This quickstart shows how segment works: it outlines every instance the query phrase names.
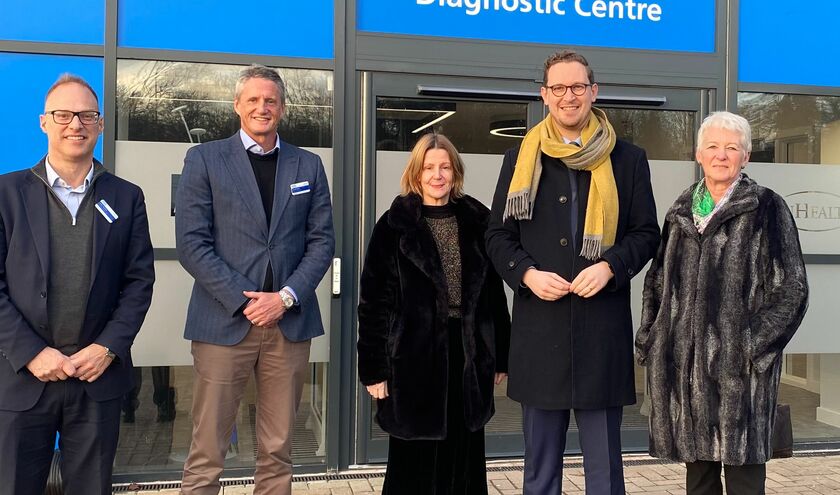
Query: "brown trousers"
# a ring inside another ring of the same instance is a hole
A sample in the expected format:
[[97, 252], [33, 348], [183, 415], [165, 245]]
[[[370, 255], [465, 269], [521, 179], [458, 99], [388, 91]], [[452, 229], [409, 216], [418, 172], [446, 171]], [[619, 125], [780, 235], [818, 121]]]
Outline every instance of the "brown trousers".
[[307, 374], [310, 345], [310, 341], [290, 342], [276, 326], [268, 328], [252, 327], [241, 342], [230, 347], [192, 341], [192, 353], [194, 360], [194, 392], [192, 408], [193, 430], [190, 452], [185, 462], [181, 494], [197, 495], [218, 494], [225, 455], [229, 447], [238, 409], [251, 374], [255, 374], [257, 398], [256, 405], [256, 435], [258, 445], [255, 474], [255, 495], [272, 494], [291, 495], [292, 464], [291, 455], [293, 425]]

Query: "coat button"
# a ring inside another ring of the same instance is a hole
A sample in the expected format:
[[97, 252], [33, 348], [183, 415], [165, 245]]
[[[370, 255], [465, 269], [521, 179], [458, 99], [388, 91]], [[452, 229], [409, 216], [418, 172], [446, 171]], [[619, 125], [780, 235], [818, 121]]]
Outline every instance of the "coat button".
[[42, 298], [46, 298], [46, 292], [42, 291], [41, 293], [40, 291], [40, 297]]
[[635, 271], [632, 269], [628, 269], [627, 271], [630, 276], [631, 274], [631, 276], [635, 274]]
[[566, 238], [561, 238], [560, 241], [560, 245], [564, 247], [568, 245], [568, 242]]
[[42, 330], [46, 330], [46, 325], [39, 325], [39, 329]]
[[563, 204], [567, 203], [568, 199], [567, 196], [563, 195], [562, 194], [559, 198], [559, 202], [562, 204]]
[[514, 261], [510, 261], [508, 264], [509, 268], [511, 268], [515, 267], [516, 263]]
[[268, 246], [270, 250], [271, 250], [275, 249], [275, 245], [273, 244], [269, 244], [269, 246]]

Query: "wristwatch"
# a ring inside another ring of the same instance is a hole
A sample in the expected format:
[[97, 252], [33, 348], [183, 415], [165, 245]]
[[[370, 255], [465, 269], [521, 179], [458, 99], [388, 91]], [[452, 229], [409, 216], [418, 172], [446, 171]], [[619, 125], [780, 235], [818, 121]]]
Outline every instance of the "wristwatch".
[[284, 305], [285, 309], [289, 309], [295, 304], [295, 300], [289, 292], [285, 290], [279, 290], [279, 294]]
[[117, 356], [110, 349], [106, 347], [105, 350], [105, 356], [109, 357], [111, 360], [115, 360]]

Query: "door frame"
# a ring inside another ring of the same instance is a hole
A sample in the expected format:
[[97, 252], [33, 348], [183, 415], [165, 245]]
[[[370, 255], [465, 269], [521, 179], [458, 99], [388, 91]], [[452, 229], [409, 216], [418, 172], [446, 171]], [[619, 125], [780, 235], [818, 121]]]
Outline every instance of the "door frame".
[[[375, 202], [376, 180], [376, 103], [378, 97], [410, 98], [461, 101], [481, 101], [527, 103], [527, 129], [533, 127], [547, 115], [547, 110], [540, 97], [539, 82], [531, 80], [497, 79], [385, 72], [364, 72], [359, 72], [360, 98], [360, 206], [357, 254], [360, 261], [364, 259], [366, 246], [376, 220]], [[601, 84], [595, 106], [615, 108], [695, 111], [695, 133], [703, 118], [715, 103], [715, 89], [667, 88], [651, 86], [630, 86]], [[356, 375], [354, 397], [355, 466], [385, 462], [387, 458], [387, 439], [371, 439], [369, 434], [373, 419], [371, 415], [371, 401]], [[520, 433], [487, 434], [485, 438], [487, 458], [521, 457], [525, 451], [523, 437]], [[648, 446], [648, 429], [622, 430], [622, 450], [626, 452], [646, 451]], [[577, 430], [570, 430], [567, 439], [566, 450], [570, 453], [580, 453], [580, 447]], [[354, 276], [357, 288], [361, 273], [361, 261]]]

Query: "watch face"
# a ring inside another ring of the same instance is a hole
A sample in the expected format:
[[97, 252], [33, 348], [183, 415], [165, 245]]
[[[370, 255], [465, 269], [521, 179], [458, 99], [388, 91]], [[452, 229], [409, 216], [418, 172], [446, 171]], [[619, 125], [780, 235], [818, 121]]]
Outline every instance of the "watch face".
[[286, 309], [288, 309], [293, 306], [294, 302], [293, 298], [288, 294], [285, 292], [280, 292], [281, 299], [283, 302]]

